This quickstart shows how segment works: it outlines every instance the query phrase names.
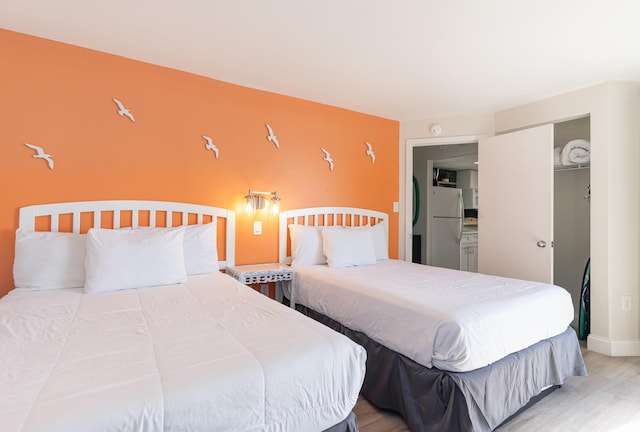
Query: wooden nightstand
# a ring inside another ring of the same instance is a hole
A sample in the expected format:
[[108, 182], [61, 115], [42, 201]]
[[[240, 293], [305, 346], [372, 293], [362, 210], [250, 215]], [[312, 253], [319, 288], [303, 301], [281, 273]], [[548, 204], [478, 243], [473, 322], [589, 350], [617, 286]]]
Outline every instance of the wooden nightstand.
[[[275, 283], [275, 291], [274, 296], [277, 301], [282, 302], [283, 297], [282, 284], [292, 281], [295, 272], [293, 268], [279, 263], [269, 263], [267, 264], [256, 264], [250, 265], [230, 266], [226, 268], [226, 273], [233, 277], [245, 285], [259, 285], [261, 294], [269, 296], [269, 283]], [[296, 307], [294, 303], [292, 307]]]

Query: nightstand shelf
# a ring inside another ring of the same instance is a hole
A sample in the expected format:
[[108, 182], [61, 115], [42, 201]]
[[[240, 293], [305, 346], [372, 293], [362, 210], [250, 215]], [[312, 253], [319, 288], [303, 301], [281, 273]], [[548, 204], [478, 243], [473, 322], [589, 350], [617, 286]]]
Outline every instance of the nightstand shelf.
[[282, 283], [292, 280], [295, 272], [291, 267], [276, 263], [270, 263], [266, 264], [258, 264], [234, 266], [230, 266], [226, 268], [226, 273], [233, 277], [245, 285], [259, 285], [261, 294], [269, 296], [269, 283], [275, 283], [275, 292], [274, 294], [275, 300], [282, 302]]

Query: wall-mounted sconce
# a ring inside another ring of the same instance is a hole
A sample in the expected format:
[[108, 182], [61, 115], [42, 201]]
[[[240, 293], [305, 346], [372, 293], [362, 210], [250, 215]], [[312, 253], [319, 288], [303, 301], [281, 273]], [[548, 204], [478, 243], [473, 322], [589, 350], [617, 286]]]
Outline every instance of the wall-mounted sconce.
[[279, 201], [282, 199], [277, 195], [277, 191], [270, 192], [268, 191], [257, 191], [249, 189], [248, 193], [245, 197], [246, 201], [246, 213], [250, 215], [255, 215], [257, 210], [268, 210], [275, 215], [279, 213]]

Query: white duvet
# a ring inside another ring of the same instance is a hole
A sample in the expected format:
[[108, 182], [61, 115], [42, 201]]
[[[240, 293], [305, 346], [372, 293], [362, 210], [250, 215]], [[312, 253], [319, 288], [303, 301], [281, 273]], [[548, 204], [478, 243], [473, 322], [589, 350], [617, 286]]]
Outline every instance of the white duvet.
[[558, 286], [427, 266], [395, 260], [385, 260], [374, 265], [344, 268], [330, 268], [325, 265], [297, 266], [292, 288], [294, 300], [341, 323], [348, 328], [365, 333], [372, 339], [426, 367], [434, 367], [450, 371], [469, 371], [482, 367], [544, 339], [557, 335], [565, 331], [574, 317], [572, 302], [568, 291]]
[[13, 291], [0, 300], [0, 430], [61, 432], [86, 431], [321, 431], [345, 419], [355, 405], [364, 375], [365, 351], [345, 337], [256, 292], [224, 274], [192, 276], [185, 284], [120, 291], [102, 294], [83, 294], [81, 290]]

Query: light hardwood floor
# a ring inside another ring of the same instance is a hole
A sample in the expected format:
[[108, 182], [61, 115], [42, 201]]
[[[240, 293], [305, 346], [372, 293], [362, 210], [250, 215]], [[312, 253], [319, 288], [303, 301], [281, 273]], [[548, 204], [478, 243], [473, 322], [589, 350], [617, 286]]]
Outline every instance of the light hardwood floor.
[[[571, 432], [575, 431], [628, 432], [640, 431], [640, 357], [610, 357], [582, 349], [589, 377], [568, 377], [563, 386], [507, 423], [498, 428], [498, 432]], [[360, 398], [354, 410], [358, 420], [360, 432], [405, 432], [410, 431], [402, 419], [393, 413], [379, 411], [363, 398]]]

